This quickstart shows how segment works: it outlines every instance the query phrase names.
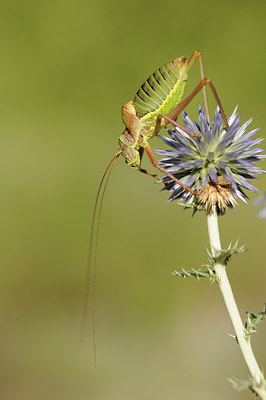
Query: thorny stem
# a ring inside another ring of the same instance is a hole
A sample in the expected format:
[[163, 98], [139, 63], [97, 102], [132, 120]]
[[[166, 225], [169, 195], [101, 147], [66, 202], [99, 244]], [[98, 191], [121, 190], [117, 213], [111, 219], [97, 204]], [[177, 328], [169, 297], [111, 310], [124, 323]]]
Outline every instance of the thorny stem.
[[[226, 307], [233, 325], [240, 348], [253, 380], [257, 383], [256, 387], [252, 388], [263, 400], [266, 400], [266, 391], [263, 384], [265, 381], [262, 373], [257, 363], [251, 347], [250, 340], [245, 338], [245, 329], [242, 322], [234, 297], [226, 272], [226, 267], [218, 262], [214, 267], [215, 272], [217, 276], [217, 280], [225, 302]], [[212, 255], [215, 255], [215, 249], [221, 250], [221, 244], [220, 240], [217, 216], [215, 211], [208, 215], [207, 218], [209, 237], [211, 247]]]

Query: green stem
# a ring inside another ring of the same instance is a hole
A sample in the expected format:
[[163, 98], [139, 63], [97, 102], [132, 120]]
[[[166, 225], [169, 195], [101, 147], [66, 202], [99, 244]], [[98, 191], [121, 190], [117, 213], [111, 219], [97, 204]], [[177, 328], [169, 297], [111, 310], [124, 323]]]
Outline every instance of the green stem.
[[[226, 267], [218, 262], [214, 267], [215, 272], [217, 276], [217, 280], [225, 302], [226, 307], [232, 322], [240, 348], [253, 380], [258, 384], [252, 389], [264, 400], [266, 400], [265, 380], [256, 360], [251, 347], [250, 340], [245, 339], [245, 329], [242, 322], [234, 297], [226, 272]], [[220, 240], [217, 216], [216, 212], [214, 212], [207, 216], [208, 230], [212, 254], [215, 255], [215, 249], [221, 250], [221, 244]]]

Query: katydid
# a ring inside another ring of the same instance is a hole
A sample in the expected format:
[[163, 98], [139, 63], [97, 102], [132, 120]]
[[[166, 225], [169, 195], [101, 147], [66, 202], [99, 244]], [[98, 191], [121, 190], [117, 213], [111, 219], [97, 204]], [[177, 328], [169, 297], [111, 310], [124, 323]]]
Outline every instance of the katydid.
[[[202, 54], [195, 49], [188, 61], [185, 57], [181, 57], [171, 60], [162, 66], [151, 75], [141, 86], [134, 98], [122, 107], [122, 119], [125, 125], [125, 129], [119, 138], [119, 149], [107, 167], [105, 171], [99, 186], [93, 213], [89, 253], [86, 287], [86, 297], [84, 309], [83, 322], [87, 313], [88, 300], [87, 295], [89, 288], [90, 267], [91, 263], [93, 239], [97, 207], [102, 187], [105, 179], [103, 191], [101, 197], [99, 208], [99, 213], [97, 218], [96, 239], [94, 253], [94, 264], [93, 291], [92, 295], [93, 309], [92, 314], [93, 328], [94, 354], [96, 354], [95, 349], [94, 316], [95, 282], [97, 247], [100, 217], [104, 195], [111, 172], [120, 153], [124, 158], [127, 164], [132, 168], [159, 179], [157, 175], [142, 168], [140, 164], [145, 150], [153, 165], [164, 174], [168, 176], [177, 183], [185, 190], [197, 196], [198, 194], [160, 166], [156, 160], [148, 143], [151, 138], [158, 135], [161, 127], [163, 127], [170, 123], [174, 126], [181, 127], [176, 121], [178, 116], [202, 88], [203, 90], [204, 100], [208, 121], [210, 122], [206, 90], [206, 86], [209, 85], [220, 109], [226, 128], [229, 128], [226, 116], [214, 86], [212, 82], [205, 77], [203, 59]], [[189, 96], [182, 101], [189, 70], [196, 58], [199, 59], [201, 75], [201, 79], [199, 83]], [[199, 141], [201, 136], [186, 130], [182, 127], [190, 136], [196, 136]]]

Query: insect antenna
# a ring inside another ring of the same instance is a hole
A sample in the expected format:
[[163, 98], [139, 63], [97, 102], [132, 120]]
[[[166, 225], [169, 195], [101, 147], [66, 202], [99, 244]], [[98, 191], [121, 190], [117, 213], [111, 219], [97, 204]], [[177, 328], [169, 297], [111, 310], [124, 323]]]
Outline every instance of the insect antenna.
[[[93, 279], [92, 302], [92, 316], [91, 314], [92, 328], [93, 345], [94, 353], [94, 365], [96, 368], [96, 351], [95, 328], [95, 306], [96, 284], [96, 269], [97, 253], [99, 233], [100, 220], [102, 208], [104, 197], [110, 177], [110, 176], [118, 157], [121, 153], [120, 149], [112, 159], [108, 165], [103, 175], [99, 185], [95, 201], [92, 217], [88, 257], [85, 285], [84, 297], [84, 301], [81, 330], [80, 339], [83, 340], [85, 329], [86, 322], [88, 315], [90, 286], [91, 282], [90, 276], [91, 274], [92, 254], [94, 258], [93, 271]], [[93, 249], [94, 237], [95, 239], [95, 247], [93, 253]], [[95, 229], [95, 223], [97, 220], [96, 227], [96, 232]], [[98, 214], [97, 212], [98, 204], [99, 204]]]

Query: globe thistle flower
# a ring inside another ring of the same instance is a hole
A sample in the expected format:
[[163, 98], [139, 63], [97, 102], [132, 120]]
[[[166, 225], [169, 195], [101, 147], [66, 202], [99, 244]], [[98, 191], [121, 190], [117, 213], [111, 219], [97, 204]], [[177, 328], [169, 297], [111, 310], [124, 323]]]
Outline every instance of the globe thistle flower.
[[248, 181], [256, 178], [255, 174], [266, 172], [253, 165], [258, 161], [266, 157], [262, 155], [263, 149], [255, 147], [264, 139], [253, 139], [254, 134], [260, 129], [256, 129], [245, 133], [252, 120], [252, 118], [240, 126], [240, 118], [237, 114], [237, 106], [228, 120], [229, 129], [225, 129], [219, 107], [216, 108], [212, 126], [208, 122], [205, 112], [199, 104], [198, 123], [191, 120], [186, 112], [182, 112], [185, 129], [191, 132], [200, 134], [201, 138], [191, 136], [181, 128], [176, 127], [175, 130], [166, 129], [171, 138], [165, 136], [161, 139], [172, 149], [166, 150], [157, 150], [157, 152], [166, 157], [158, 161], [160, 165], [184, 184], [199, 194], [194, 195], [185, 190], [167, 176], [160, 179], [166, 186], [161, 190], [169, 190], [171, 194], [169, 201], [178, 200], [178, 202], [186, 207], [191, 207], [195, 210], [205, 210], [211, 213], [215, 208], [218, 214], [223, 214], [227, 208], [234, 208], [238, 199], [246, 202], [247, 196], [244, 191], [245, 189], [255, 192], [259, 190]]

